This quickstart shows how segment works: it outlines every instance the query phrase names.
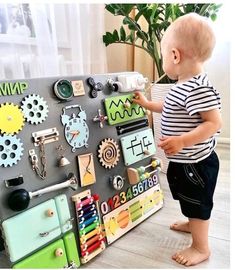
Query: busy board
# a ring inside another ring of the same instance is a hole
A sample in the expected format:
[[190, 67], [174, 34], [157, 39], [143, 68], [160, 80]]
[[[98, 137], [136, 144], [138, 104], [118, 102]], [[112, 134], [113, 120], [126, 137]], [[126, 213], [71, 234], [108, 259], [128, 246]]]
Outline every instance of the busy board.
[[[9, 267], [20, 268], [37, 268], [37, 258], [48, 257], [46, 250], [55, 256], [55, 262], [48, 263], [48, 268], [78, 268], [80, 264], [87, 263], [106, 249], [111, 244], [145, 219], [163, 207], [163, 196], [159, 181], [158, 173], [161, 169], [161, 163], [158, 159], [152, 130], [148, 118], [149, 112], [133, 102], [134, 90], [144, 91], [148, 80], [142, 74], [135, 72], [118, 73], [82, 76], [41, 78], [5, 81], [0, 81], [0, 218], [3, 241], [9, 258]], [[65, 244], [70, 237], [72, 242], [70, 250]], [[28, 243], [18, 252], [23, 242]], [[42, 264], [38, 263], [38, 269]]]

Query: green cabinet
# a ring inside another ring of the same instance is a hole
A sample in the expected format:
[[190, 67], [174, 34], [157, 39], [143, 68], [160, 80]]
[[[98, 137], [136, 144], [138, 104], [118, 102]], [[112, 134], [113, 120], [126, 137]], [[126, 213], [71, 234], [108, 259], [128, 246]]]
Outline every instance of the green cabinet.
[[62, 234], [72, 229], [71, 217], [70, 214], [66, 195], [62, 194], [55, 197], [55, 199], [51, 199], [21, 213], [6, 220], [2, 223], [2, 227], [5, 241], [11, 262], [15, 262], [50, 242], [54, 239], [59, 237]]
[[80, 261], [78, 255], [77, 247], [74, 235], [71, 231], [61, 239], [58, 240], [38, 251], [32, 255], [21, 261], [17, 263], [12, 267], [15, 269], [43, 269], [64, 268], [68, 268], [71, 264], [76, 265], [77, 269], [80, 265]]
[[37, 252], [13, 266], [13, 268], [22, 269], [26, 269], [35, 268], [37, 269], [44, 268], [48, 269], [53, 268], [62, 268], [66, 266], [67, 266], [67, 259], [64, 244], [62, 239], [59, 240]]
[[8, 251], [11, 261], [14, 262], [18, 260], [49, 242], [59, 236], [61, 233], [60, 225], [57, 212], [55, 201], [52, 199], [47, 201], [13, 217], [3, 222], [2, 225], [3, 230]]

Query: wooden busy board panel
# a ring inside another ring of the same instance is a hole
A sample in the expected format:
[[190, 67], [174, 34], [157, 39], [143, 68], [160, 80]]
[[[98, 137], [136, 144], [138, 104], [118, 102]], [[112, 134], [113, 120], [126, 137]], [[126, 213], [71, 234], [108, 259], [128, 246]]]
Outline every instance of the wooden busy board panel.
[[145, 116], [145, 109], [137, 104], [133, 103], [132, 98], [133, 100], [133, 94], [129, 94], [127, 95], [123, 95], [115, 97], [107, 98], [104, 100], [107, 115], [108, 117], [108, 121], [109, 125], [113, 125], [140, 118]]

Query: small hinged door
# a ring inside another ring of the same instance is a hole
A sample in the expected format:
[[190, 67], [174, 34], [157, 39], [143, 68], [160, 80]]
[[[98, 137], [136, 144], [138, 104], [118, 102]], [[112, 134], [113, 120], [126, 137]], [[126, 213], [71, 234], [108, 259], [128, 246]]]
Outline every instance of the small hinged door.
[[30, 209], [15, 216], [4, 221], [2, 224], [5, 240], [10, 257], [10, 261], [14, 262], [20, 259], [26, 255], [32, 252], [41, 246], [45, 244], [61, 234], [61, 232], [55, 201], [51, 199]]
[[67, 258], [65, 249], [64, 244], [62, 239], [60, 239], [53, 243], [48, 246], [47, 246], [35, 253], [23, 260], [14, 265], [13, 268], [18, 269], [48, 269], [59, 268], [61, 269], [67, 267]]

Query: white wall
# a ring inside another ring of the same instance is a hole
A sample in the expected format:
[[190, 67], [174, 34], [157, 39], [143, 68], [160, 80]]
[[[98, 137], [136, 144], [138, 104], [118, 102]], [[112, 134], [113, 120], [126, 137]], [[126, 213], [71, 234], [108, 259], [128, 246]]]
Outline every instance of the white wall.
[[227, 42], [218, 42], [218, 43], [215, 49], [212, 57], [205, 67], [211, 82], [220, 93], [222, 102], [222, 114], [223, 124], [220, 136], [220, 138], [226, 139], [230, 138], [230, 44]]
[[212, 83], [217, 88], [221, 95], [222, 103], [222, 116], [223, 124], [220, 137], [218, 141], [229, 141], [230, 137], [230, 60], [231, 38], [231, 24], [230, 20], [232, 15], [231, 12], [231, 8], [228, 3], [225, 2], [219, 12], [217, 20], [212, 24], [216, 35], [216, 46], [214, 50], [213, 54], [210, 60], [206, 63], [205, 68]]

